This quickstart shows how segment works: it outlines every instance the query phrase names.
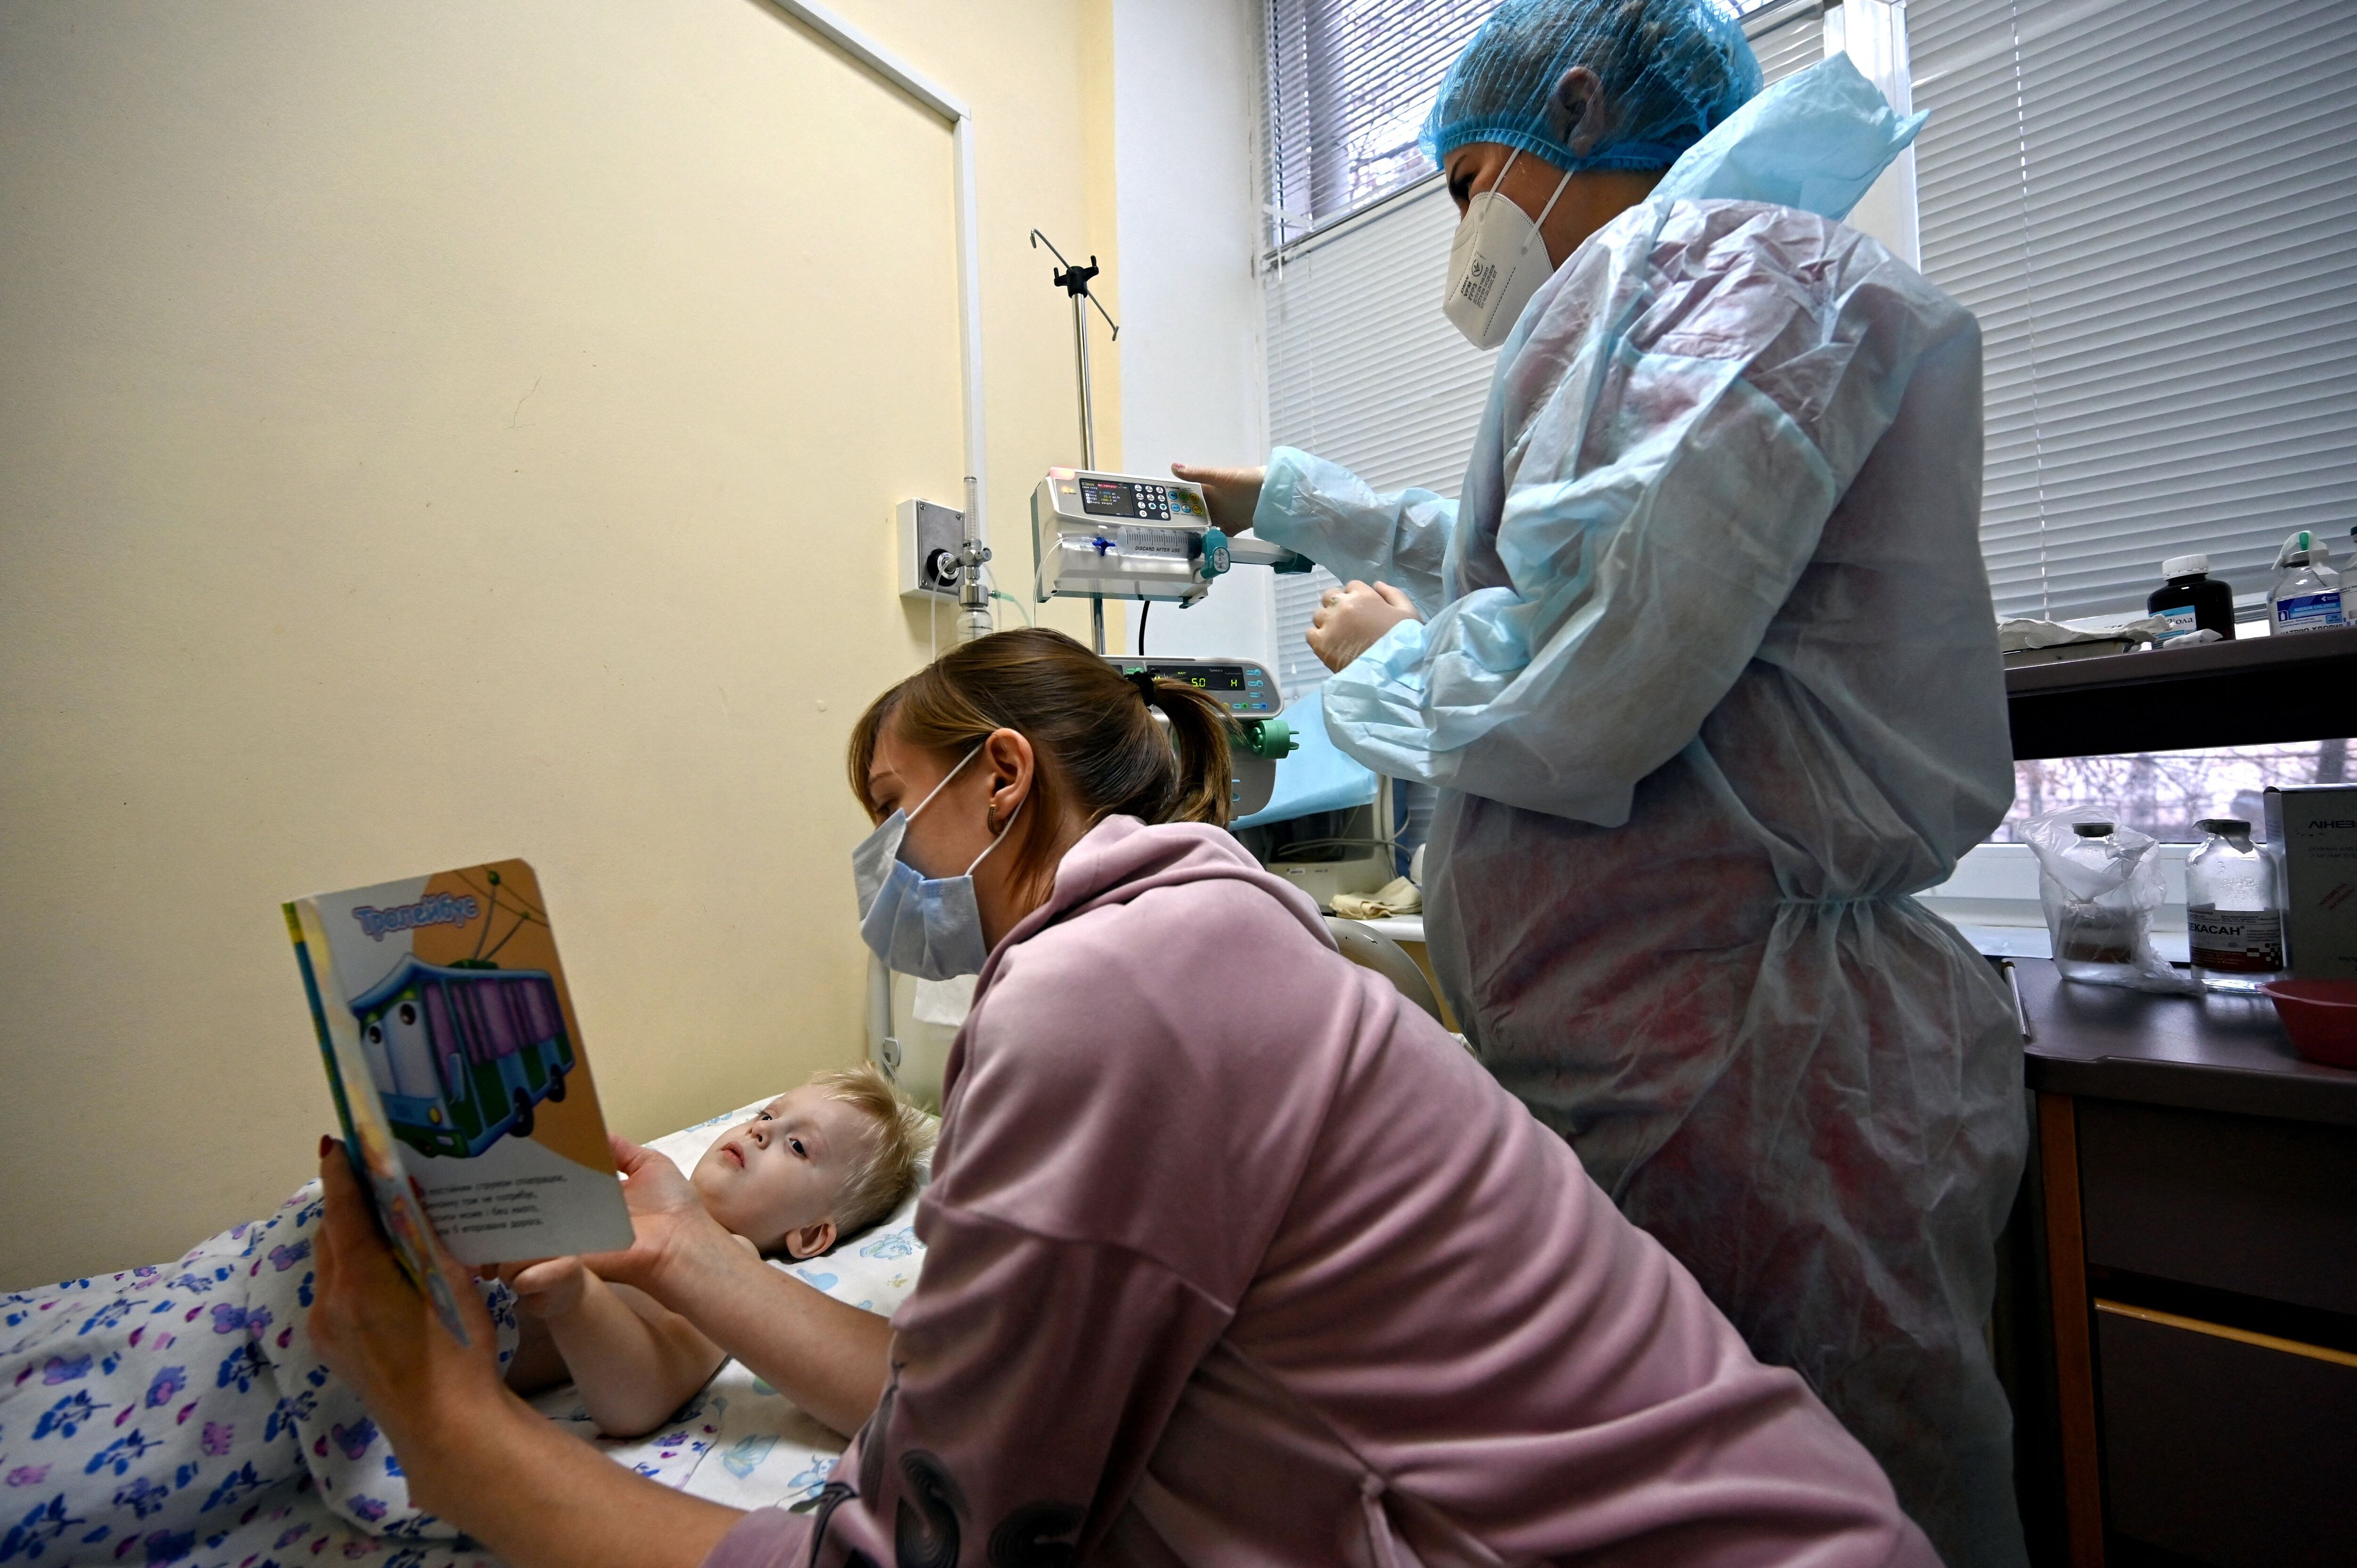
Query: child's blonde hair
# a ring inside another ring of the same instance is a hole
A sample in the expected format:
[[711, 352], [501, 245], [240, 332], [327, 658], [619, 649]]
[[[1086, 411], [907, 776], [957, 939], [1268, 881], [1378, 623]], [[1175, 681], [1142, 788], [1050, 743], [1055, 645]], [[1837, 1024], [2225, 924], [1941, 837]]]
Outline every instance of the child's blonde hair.
[[839, 1236], [849, 1237], [891, 1213], [916, 1186], [920, 1163], [931, 1147], [936, 1128], [932, 1119], [908, 1101], [890, 1079], [873, 1064], [864, 1062], [856, 1068], [816, 1075], [811, 1081], [866, 1116], [872, 1131], [838, 1197], [833, 1217]]

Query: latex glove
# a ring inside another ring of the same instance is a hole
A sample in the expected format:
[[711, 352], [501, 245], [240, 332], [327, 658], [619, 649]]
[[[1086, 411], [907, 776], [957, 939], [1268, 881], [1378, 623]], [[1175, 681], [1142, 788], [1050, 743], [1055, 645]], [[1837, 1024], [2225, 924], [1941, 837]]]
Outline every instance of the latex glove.
[[1335, 915], [1349, 919], [1372, 919], [1420, 913], [1423, 908], [1421, 892], [1409, 878], [1403, 876], [1395, 879], [1375, 893], [1367, 895], [1342, 893], [1333, 896], [1332, 906]]
[[1407, 595], [1389, 584], [1351, 581], [1341, 588], [1329, 591], [1320, 608], [1314, 615], [1307, 640], [1313, 652], [1330, 671], [1341, 671], [1401, 621], [1421, 619]]
[[1251, 529], [1267, 471], [1265, 467], [1226, 468], [1177, 463], [1170, 468], [1175, 478], [1202, 486], [1213, 522], [1232, 537]]

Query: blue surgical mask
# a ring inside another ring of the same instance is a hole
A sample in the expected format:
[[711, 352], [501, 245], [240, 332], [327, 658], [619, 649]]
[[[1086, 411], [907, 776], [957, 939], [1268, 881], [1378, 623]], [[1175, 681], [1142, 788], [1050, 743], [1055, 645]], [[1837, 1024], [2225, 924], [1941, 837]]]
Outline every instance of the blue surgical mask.
[[[988, 955], [972, 877], [974, 871], [1006, 836], [1006, 828], [960, 877], [928, 878], [899, 856], [909, 822], [923, 811], [982, 748], [977, 745], [912, 811], [896, 811], [853, 851], [853, 867], [862, 917], [861, 932], [869, 948], [891, 969], [923, 980], [939, 981], [980, 972]], [[1020, 806], [1006, 824], [1010, 829]]]

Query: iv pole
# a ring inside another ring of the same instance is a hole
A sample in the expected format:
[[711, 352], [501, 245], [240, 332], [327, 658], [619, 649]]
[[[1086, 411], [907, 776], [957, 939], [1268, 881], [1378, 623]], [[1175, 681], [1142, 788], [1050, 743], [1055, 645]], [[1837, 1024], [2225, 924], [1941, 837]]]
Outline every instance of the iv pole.
[[[1080, 421], [1083, 470], [1095, 470], [1092, 395], [1087, 328], [1087, 307], [1092, 305], [1108, 324], [1113, 340], [1117, 341], [1120, 328], [1091, 290], [1091, 281], [1102, 272], [1093, 254], [1087, 267], [1072, 265], [1037, 228], [1029, 231], [1032, 249], [1045, 244], [1060, 265], [1051, 281], [1070, 295], [1073, 317], [1079, 392]], [[1101, 655], [1106, 652], [1103, 596], [1094, 594], [1091, 596], [1093, 650]]]

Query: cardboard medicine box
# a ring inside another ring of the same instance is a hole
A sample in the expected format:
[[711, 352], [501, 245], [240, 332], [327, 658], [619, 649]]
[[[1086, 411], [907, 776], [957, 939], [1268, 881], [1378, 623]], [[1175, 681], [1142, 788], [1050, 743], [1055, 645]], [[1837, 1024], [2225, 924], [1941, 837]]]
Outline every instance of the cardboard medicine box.
[[2271, 787], [2265, 791], [2264, 807], [2268, 851], [2276, 859], [2280, 898], [2285, 915], [2286, 959], [2290, 974], [2302, 979], [2357, 982], [2357, 784], [2322, 784], [2311, 786]]

